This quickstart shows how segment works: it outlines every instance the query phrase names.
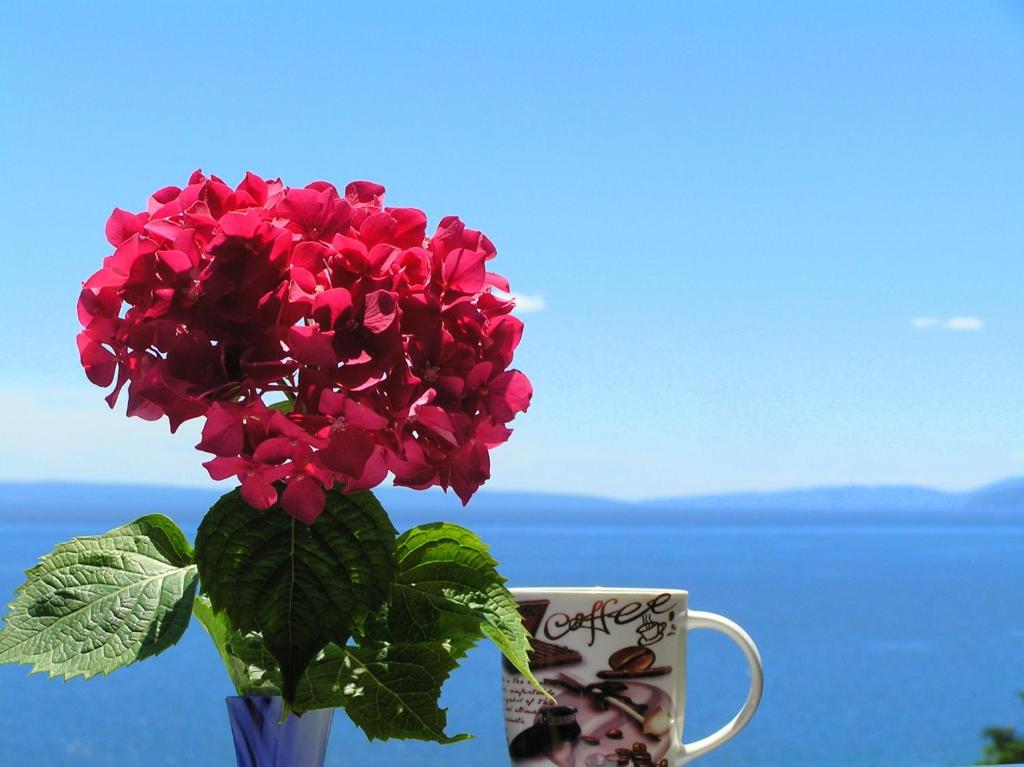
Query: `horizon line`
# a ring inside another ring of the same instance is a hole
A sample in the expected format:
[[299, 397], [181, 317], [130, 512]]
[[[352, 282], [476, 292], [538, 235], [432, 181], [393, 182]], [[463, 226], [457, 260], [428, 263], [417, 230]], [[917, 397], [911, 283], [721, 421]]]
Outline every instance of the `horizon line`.
[[[613, 502], [629, 505], [637, 505], [666, 501], [699, 500], [737, 496], [768, 496], [792, 493], [810, 493], [819, 491], [866, 490], [913, 490], [930, 492], [950, 496], [966, 496], [1011, 481], [1024, 479], [1024, 475], [1012, 475], [965, 489], [951, 489], [916, 483], [863, 483], [851, 482], [832, 484], [800, 485], [770, 489], [725, 490], [684, 494], [649, 496], [638, 498], [626, 498], [585, 493], [568, 490], [553, 490], [494, 488], [483, 487], [477, 493], [485, 495], [510, 494], [532, 496], [551, 496]], [[126, 488], [172, 489], [186, 491], [207, 491], [216, 492], [224, 483], [188, 484], [80, 480], [76, 479], [12, 479], [0, 477], [0, 486], [43, 486], [47, 485]], [[382, 485], [372, 489], [422, 494], [423, 492], [445, 495], [449, 494], [437, 487], [422, 491], [391, 485]]]

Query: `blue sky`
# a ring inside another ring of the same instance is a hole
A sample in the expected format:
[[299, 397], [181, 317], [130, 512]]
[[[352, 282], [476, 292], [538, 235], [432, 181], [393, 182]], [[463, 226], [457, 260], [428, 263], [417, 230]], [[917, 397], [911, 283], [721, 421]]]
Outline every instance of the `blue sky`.
[[258, 3], [96, 4], [7, 2], [0, 9], [0, 213], [4, 226], [0, 316], [6, 344], [0, 363], [0, 393], [7, 408], [0, 448], [0, 479], [54, 478], [204, 484], [193, 428], [170, 439], [164, 427], [111, 413], [79, 369], [73, 342], [77, 288], [108, 252], [102, 226], [112, 206], [141, 209], [148, 194], [201, 168], [235, 182], [248, 169], [294, 184], [367, 178], [387, 185], [391, 204], [420, 206], [433, 218], [453, 212], [490, 235], [500, 250], [495, 267], [535, 304], [517, 362], [535, 383], [536, 397], [509, 444], [494, 452], [492, 487], [639, 496], [838, 483], [914, 482], [957, 489], [1024, 472], [1024, 4], [1019, 2], [785, 3], [625, 3], [582, 3]]

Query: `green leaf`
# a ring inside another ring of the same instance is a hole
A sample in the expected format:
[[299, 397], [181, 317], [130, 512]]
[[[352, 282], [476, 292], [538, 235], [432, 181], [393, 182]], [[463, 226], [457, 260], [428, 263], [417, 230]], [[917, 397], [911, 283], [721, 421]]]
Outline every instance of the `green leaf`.
[[225, 613], [215, 613], [208, 597], [199, 594], [193, 604], [193, 614], [200, 622], [209, 635], [219, 654], [235, 690], [240, 695], [279, 694], [279, 689], [270, 690], [263, 682], [264, 673], [262, 669], [254, 669], [242, 658], [233, 653], [231, 647], [232, 643], [238, 641], [241, 635], [232, 629]]
[[222, 498], [209, 511], [199, 529], [196, 544], [196, 558], [203, 587], [216, 611], [225, 611], [232, 627], [242, 633], [259, 632], [282, 672], [282, 693], [288, 702], [293, 701], [296, 686], [308, 664], [329, 641], [344, 645], [353, 631], [361, 628], [369, 611], [377, 610], [387, 597], [394, 570], [395, 529], [375, 498], [369, 493], [345, 495], [336, 490], [328, 493], [324, 512], [309, 527], [287, 515], [278, 505], [264, 512], [247, 506], [236, 489]]
[[280, 671], [276, 661], [269, 651], [261, 635], [256, 632], [243, 633], [233, 632], [228, 645], [228, 652], [232, 658], [242, 666], [245, 679], [245, 691], [240, 693], [246, 695], [280, 695], [283, 684]]
[[454, 659], [460, 658], [483, 636], [490, 638], [517, 670], [539, 689], [543, 689], [530, 670], [528, 657], [529, 639], [513, 596], [505, 586], [506, 580], [497, 570], [497, 564], [480, 538], [469, 530], [449, 523], [435, 523], [413, 528], [398, 538], [396, 582], [389, 605], [368, 631], [370, 638], [393, 643], [443, 642]]
[[371, 739], [419, 739], [446, 744], [468, 739], [468, 735], [449, 736], [444, 733], [447, 723], [446, 710], [438, 706], [442, 685], [457, 663], [441, 642], [421, 642], [417, 643], [361, 647], [329, 645], [309, 667], [299, 685], [296, 698], [296, 710], [333, 707], [343, 707], [351, 719]]
[[100, 536], [80, 537], [59, 545], [27, 573], [28, 579], [18, 590], [0, 634], [0, 663], [32, 664], [33, 671], [66, 678], [107, 674], [118, 668], [162, 652], [180, 639], [190, 620], [197, 576], [190, 545], [181, 530], [163, 515], [149, 515]]
[[279, 695], [281, 686], [280, 675], [277, 665], [259, 634], [254, 632], [243, 634], [231, 628], [227, 615], [223, 612], [215, 612], [208, 597], [201, 594], [194, 599], [193, 612], [209, 634], [239, 695]]
[[[362, 647], [327, 645], [309, 665], [298, 684], [294, 701], [287, 710], [298, 713], [321, 708], [342, 708], [370, 739], [418, 739], [448, 744], [465, 739], [468, 735], [446, 736], [447, 713], [438, 706], [442, 686], [457, 663], [443, 642], [425, 642], [413, 644]], [[280, 671], [258, 633], [243, 634], [229, 631], [225, 663], [231, 662], [242, 668], [239, 695], [280, 695]]]

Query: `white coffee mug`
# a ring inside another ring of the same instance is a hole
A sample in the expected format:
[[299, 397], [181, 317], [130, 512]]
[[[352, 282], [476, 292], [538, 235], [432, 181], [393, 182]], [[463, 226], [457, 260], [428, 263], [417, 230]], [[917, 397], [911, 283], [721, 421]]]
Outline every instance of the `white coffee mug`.
[[[763, 670], [757, 646], [740, 626], [717, 614], [688, 610], [688, 592], [670, 589], [550, 588], [512, 588], [531, 641], [530, 668], [555, 700], [538, 693], [507, 661], [503, 666], [505, 718], [510, 757], [516, 767], [556, 764], [560, 767], [611, 767], [618, 764], [639, 767], [679, 767], [717, 748], [739, 733], [755, 714], [763, 691]], [[689, 630], [707, 628], [726, 634], [743, 650], [750, 668], [751, 682], [746, 701], [734, 719], [712, 734], [689, 744], [682, 741], [686, 692], [686, 638]]]

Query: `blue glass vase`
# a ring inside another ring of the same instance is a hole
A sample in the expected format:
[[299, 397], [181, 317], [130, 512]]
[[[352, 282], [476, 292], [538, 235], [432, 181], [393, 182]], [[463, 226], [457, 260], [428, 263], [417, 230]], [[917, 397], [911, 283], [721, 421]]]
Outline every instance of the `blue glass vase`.
[[326, 709], [310, 711], [300, 716], [291, 715], [282, 723], [283, 702], [281, 696], [234, 696], [225, 698], [233, 736], [238, 767], [323, 767], [334, 710]]

